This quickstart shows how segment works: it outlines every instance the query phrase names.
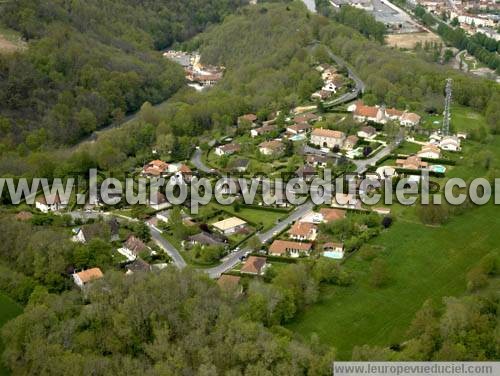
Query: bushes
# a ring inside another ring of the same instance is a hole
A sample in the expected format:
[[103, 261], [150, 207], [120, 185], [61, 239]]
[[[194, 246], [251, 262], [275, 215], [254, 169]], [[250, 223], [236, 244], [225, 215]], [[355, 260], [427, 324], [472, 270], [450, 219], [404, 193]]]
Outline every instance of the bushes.
[[22, 274], [0, 265], [0, 290], [14, 300], [22, 304], [26, 304], [28, 301], [31, 294], [37, 285], [35, 280]]
[[498, 272], [498, 257], [493, 253], [489, 253], [480, 260], [479, 263], [468, 272], [466, 277], [467, 285], [467, 289], [470, 291], [475, 291], [488, 285], [489, 278], [496, 275]]

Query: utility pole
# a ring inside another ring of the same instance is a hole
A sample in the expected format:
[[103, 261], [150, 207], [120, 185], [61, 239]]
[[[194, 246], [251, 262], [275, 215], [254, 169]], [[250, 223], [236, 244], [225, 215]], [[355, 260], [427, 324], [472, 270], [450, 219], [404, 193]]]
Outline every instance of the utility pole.
[[450, 131], [451, 110], [452, 92], [452, 80], [453, 79], [449, 78], [446, 80], [445, 95], [446, 93], [445, 102], [444, 114], [442, 130], [442, 135], [445, 136], [449, 135]]

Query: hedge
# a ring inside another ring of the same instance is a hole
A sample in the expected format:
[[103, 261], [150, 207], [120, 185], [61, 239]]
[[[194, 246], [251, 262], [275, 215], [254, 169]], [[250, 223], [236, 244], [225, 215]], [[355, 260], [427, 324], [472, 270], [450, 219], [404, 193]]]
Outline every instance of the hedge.
[[262, 255], [258, 253], [253, 253], [250, 255], [255, 256], [262, 257], [266, 257], [267, 260], [273, 262], [271, 261], [286, 263], [297, 263], [297, 262], [300, 258], [283, 257], [279, 256], [266, 255]]

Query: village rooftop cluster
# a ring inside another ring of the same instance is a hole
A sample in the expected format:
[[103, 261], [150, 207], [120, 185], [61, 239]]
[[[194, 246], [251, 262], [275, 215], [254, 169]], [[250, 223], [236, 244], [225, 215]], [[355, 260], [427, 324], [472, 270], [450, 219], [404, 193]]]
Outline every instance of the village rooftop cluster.
[[[213, 142], [205, 149], [197, 147], [191, 160], [175, 161], [158, 155], [135, 170], [136, 177], [152, 180], [162, 179], [179, 186], [188, 185], [196, 178], [206, 178], [214, 182], [222, 178], [233, 179], [233, 184], [221, 187], [223, 194], [233, 198], [230, 207], [211, 201], [196, 213], [190, 213], [188, 204], [172, 205], [163, 191], [158, 191], [148, 202], [138, 218], [130, 215], [136, 209], [122, 202], [115, 207], [108, 206], [101, 199], [79, 206], [74, 197], [68, 202], [63, 202], [60, 197], [50, 200], [43, 196], [36, 197], [36, 208], [43, 213], [70, 213], [83, 224], [73, 229], [72, 240], [82, 244], [97, 236], [110, 242], [127, 273], [149, 272], [173, 265], [180, 267], [188, 265], [212, 265], [203, 269], [213, 278], [219, 278], [220, 287], [241, 290], [240, 279], [245, 276], [261, 276], [284, 260], [297, 260], [310, 257], [324, 257], [341, 261], [358, 246], [345, 238], [331, 235], [323, 229], [347, 218], [353, 221], [355, 230], [372, 237], [380, 223], [391, 225], [391, 208], [387, 206], [367, 206], [356, 197], [363, 189], [361, 181], [370, 177], [391, 183], [403, 178], [420, 185], [423, 172], [442, 179], [461, 151], [468, 134], [443, 132], [441, 116], [419, 115], [408, 109], [389, 108], [383, 104], [369, 105], [361, 100], [348, 102], [339, 114], [320, 111], [321, 106], [349, 95], [355, 84], [344, 67], [322, 64], [313, 68], [322, 74], [323, 86], [311, 96], [311, 102], [286, 112], [271, 112], [264, 118], [252, 113], [241, 114], [229, 134]], [[349, 184], [354, 184], [355, 194], [336, 191], [328, 202], [316, 206], [305, 197], [303, 204], [293, 205], [283, 199], [267, 204], [262, 191], [256, 192], [255, 201], [250, 204], [243, 202], [243, 190], [237, 178], [276, 177], [287, 176], [306, 182], [325, 177], [326, 170], [333, 171], [335, 177], [350, 176]], [[197, 56], [169, 51], [166, 56], [181, 63], [193, 78], [203, 71]], [[75, 284], [84, 289], [90, 283], [103, 277], [103, 273], [98, 267], [72, 273]], [[136, 227], [144, 224], [153, 237], [148, 241], [143, 240]], [[424, 122], [435, 130], [424, 136], [414, 131]], [[18, 220], [30, 220], [32, 213], [22, 212], [18, 214]]]

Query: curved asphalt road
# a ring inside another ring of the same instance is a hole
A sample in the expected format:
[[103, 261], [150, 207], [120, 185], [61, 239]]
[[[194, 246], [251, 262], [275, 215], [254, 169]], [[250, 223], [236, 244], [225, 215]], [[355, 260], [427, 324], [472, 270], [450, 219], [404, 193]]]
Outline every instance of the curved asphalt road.
[[214, 173], [218, 173], [215, 169], [208, 167], [210, 166], [205, 165], [202, 159], [202, 155], [203, 151], [200, 148], [196, 148], [196, 149], [191, 159], [191, 163], [200, 171], [204, 172], [205, 173]]
[[[256, 234], [263, 244], [264, 243], [270, 240], [278, 233], [282, 231], [296, 220], [303, 216], [315, 206], [312, 202], [308, 201], [294, 209], [294, 210], [289, 216], [278, 223], [269, 230], [265, 232], [260, 232]], [[235, 252], [232, 252], [223, 259], [221, 264], [212, 268], [202, 270], [205, 272], [212, 278], [217, 278], [225, 272], [231, 269], [239, 263], [242, 256], [251, 251], [249, 248], [244, 248]]]
[[347, 67], [348, 75], [355, 83], [355, 88], [351, 92], [343, 94], [343, 95], [329, 102], [325, 102], [324, 105], [326, 107], [330, 107], [349, 102], [357, 98], [364, 93], [366, 86], [359, 76], [352, 70], [350, 66], [345, 60], [338, 56], [334, 54], [331, 50], [327, 48], [330, 58], [335, 61], [338, 65]]

